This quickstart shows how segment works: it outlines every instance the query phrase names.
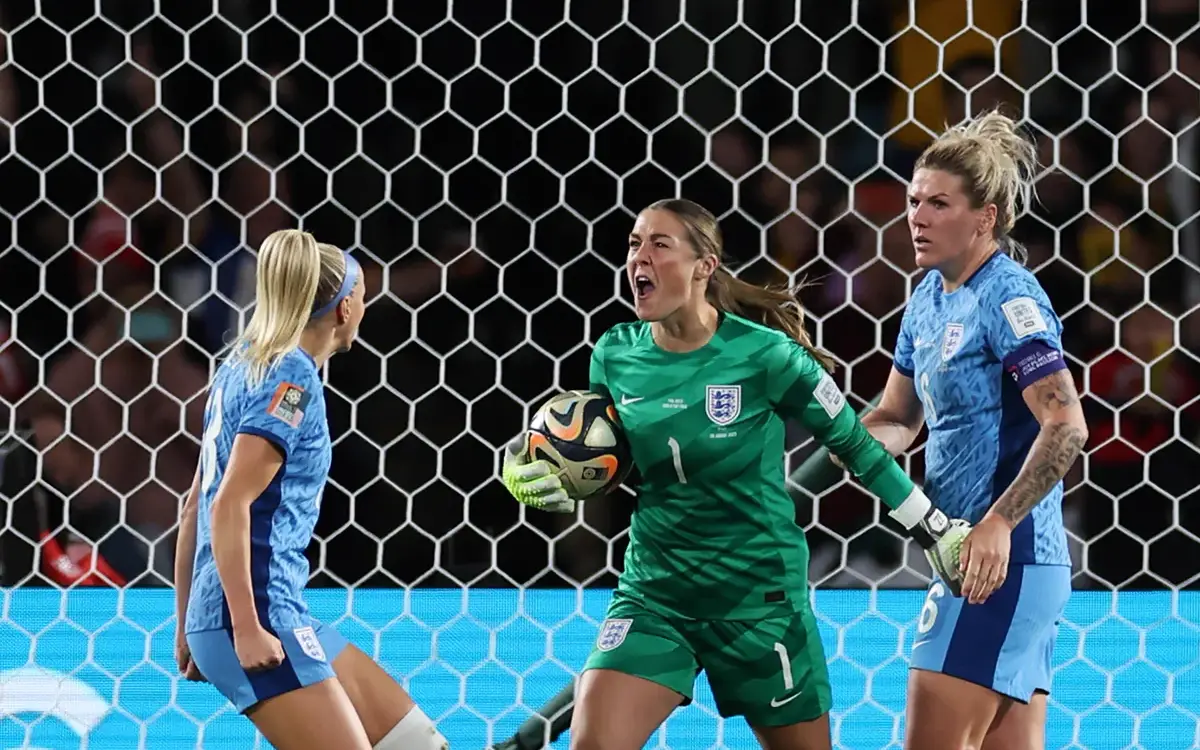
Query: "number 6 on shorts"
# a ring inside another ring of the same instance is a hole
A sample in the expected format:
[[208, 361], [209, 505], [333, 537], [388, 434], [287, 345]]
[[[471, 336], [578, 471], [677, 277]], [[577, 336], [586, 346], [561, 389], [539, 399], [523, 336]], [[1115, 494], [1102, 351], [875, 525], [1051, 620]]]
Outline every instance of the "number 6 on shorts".
[[928, 633], [933, 627], [936, 621], [938, 613], [938, 602], [945, 593], [945, 589], [942, 583], [936, 581], [929, 590], [919, 617], [917, 630], [920, 635]]

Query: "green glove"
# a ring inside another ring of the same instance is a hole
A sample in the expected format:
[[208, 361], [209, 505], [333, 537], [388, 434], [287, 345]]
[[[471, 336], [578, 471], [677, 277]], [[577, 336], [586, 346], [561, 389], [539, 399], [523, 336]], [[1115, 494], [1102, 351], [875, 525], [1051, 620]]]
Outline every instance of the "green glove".
[[506, 445], [502, 471], [502, 480], [506, 488], [518, 502], [531, 507], [550, 512], [563, 513], [574, 513], [577, 502], [568, 496], [559, 477], [545, 460], [530, 461], [524, 440], [518, 438]]
[[937, 536], [931, 545], [924, 548], [924, 552], [933, 572], [943, 580], [955, 597], [960, 597], [963, 577], [959, 564], [962, 544], [973, 527], [964, 519], [950, 519], [944, 532]]
[[959, 557], [962, 544], [973, 527], [963, 519], [951, 519], [933, 504], [920, 488], [914, 486], [907, 498], [888, 515], [906, 529], [907, 533], [922, 549], [934, 573], [944, 581], [956, 597], [961, 595], [962, 574], [959, 567]]

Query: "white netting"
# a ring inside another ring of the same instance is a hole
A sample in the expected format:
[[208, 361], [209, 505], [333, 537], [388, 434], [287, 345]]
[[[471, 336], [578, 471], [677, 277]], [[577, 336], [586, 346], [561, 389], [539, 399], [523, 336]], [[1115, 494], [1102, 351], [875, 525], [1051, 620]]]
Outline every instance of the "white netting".
[[[193, 477], [199, 409], [212, 355], [253, 291], [251, 249], [272, 229], [297, 225], [354, 251], [367, 267], [371, 299], [360, 345], [327, 371], [335, 463], [312, 556], [315, 610], [397, 673], [457, 748], [499, 741], [582, 665], [622, 558], [631, 503], [627, 495], [589, 504], [576, 519], [521, 511], [496, 480], [496, 450], [553, 389], [585, 386], [590, 342], [631, 313], [619, 269], [633, 213], [655, 199], [682, 194], [716, 211], [743, 278], [820, 280], [805, 295], [819, 342], [840, 357], [845, 386], [862, 405], [882, 388], [913, 266], [904, 223], [904, 179], [932, 127], [1001, 100], [1024, 114], [1042, 144], [1041, 204], [1017, 229], [1066, 326], [1066, 348], [1086, 398], [1092, 438], [1065, 500], [1079, 587], [1060, 636], [1048, 747], [1196, 747], [1200, 601], [1192, 597], [1200, 566], [1196, 502], [1200, 323], [1198, 137], [1200, 42], [1195, 4], [1160, 0], [1098, 3], [944, 2], [515, 2], [163, 2], [26, 3], [0, 6], [7, 62], [0, 70], [0, 204], [9, 233], [0, 250], [0, 407], [10, 431], [1, 472], [5, 609], [0, 624], [0, 748], [250, 747], [253, 733], [210, 688], [173, 681], [169, 577], [177, 499]], [[810, 529], [818, 607], [831, 663], [838, 747], [891, 748], [902, 734], [904, 667], [922, 594], [923, 574], [859, 490], [811, 475], [797, 486], [798, 518]], [[742, 722], [718, 722], [703, 686], [696, 704], [676, 714], [655, 742], [671, 749], [754, 746]], [[797, 433], [792, 469], [813, 451]]]

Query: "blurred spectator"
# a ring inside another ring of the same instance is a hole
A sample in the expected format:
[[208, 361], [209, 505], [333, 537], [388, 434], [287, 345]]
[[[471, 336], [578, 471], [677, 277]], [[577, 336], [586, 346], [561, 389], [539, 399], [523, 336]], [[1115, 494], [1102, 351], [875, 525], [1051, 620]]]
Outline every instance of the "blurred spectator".
[[744, 129], [735, 124], [726, 127], [712, 134], [710, 141], [710, 153], [709, 158], [713, 164], [735, 180], [741, 178], [760, 164], [759, 158], [750, 147], [749, 138]]
[[994, 57], [990, 54], [967, 54], [948, 67], [944, 75], [947, 80], [942, 82], [943, 106], [946, 122], [955, 124], [980, 113], [1000, 106], [1014, 104], [1011, 86], [1005, 83], [996, 70]]
[[[836, 375], [856, 401], [871, 399], [883, 384], [906, 291], [918, 280], [904, 216], [911, 161], [935, 129], [1000, 101], [1021, 105], [1047, 168], [1017, 233], [1064, 321], [1071, 362], [1086, 364], [1093, 438], [1086, 485], [1068, 496], [1088, 540], [1136, 523], [1114, 515], [1119, 503], [1158, 503], [1144, 453], [1198, 438], [1192, 399], [1200, 381], [1188, 353], [1200, 345], [1200, 275], [1172, 252], [1200, 265], [1200, 103], [1197, 34], [1168, 42], [1130, 37], [1116, 51], [1141, 77], [1111, 76], [1111, 55], [1065, 54], [1072, 39], [1108, 49], [1104, 17], [1088, 18], [1095, 35], [1075, 34], [1079, 9], [1068, 3], [974, 2], [954, 0], [883, 0], [855, 5], [769, 0], [745, 13], [707, 7], [678, 28], [665, 8], [622, 22], [665, 24], [618, 36], [620, 55], [535, 57], [490, 35], [485, 56], [459, 61], [450, 46], [428, 45], [412, 71], [377, 53], [377, 31], [330, 34], [326, 43], [297, 44], [289, 24], [224, 13], [205, 43], [157, 23], [91, 42], [75, 33], [66, 52], [1, 42], [0, 94], [0, 157], [19, 145], [0, 184], [0, 204], [10, 218], [9, 265], [0, 271], [5, 308], [32, 302], [14, 325], [0, 309], [0, 398], [12, 401], [33, 385], [37, 395], [25, 404], [54, 494], [47, 529], [61, 516], [78, 533], [61, 535], [69, 560], [86, 561], [95, 538], [123, 579], [146, 580], [149, 548], [134, 535], [163, 536], [193, 470], [199, 402], [176, 403], [203, 388], [207, 367], [253, 302], [253, 250], [270, 231], [296, 223], [361, 254], [372, 306], [359, 346], [329, 369], [329, 413], [339, 444], [313, 555], [325, 583], [467, 580], [494, 568], [504, 583], [562, 584], [547, 565], [575, 581], [609, 583], [619, 565], [630, 504], [619, 497], [586, 505], [583, 520], [532, 514], [510, 535], [518, 509], [489, 478], [482, 458], [532, 401], [587, 378], [586, 337], [632, 315], [610, 277], [637, 201], [678, 191], [716, 210], [739, 273], [759, 282], [798, 283], [818, 341], [850, 365]], [[834, 584], [913, 583], [890, 575], [902, 559], [894, 538], [868, 532], [878, 506], [845, 485], [816, 503], [798, 502], [800, 522], [812, 526], [814, 576], [849, 567]], [[1155, 29], [1191, 28], [1196, 4], [1152, 0]], [[73, 237], [85, 257], [104, 263], [99, 296], [93, 260], [83, 260], [76, 285], [53, 273]], [[585, 4], [572, 11], [572, 33], [592, 34], [584, 16], [601, 8]], [[104, 109], [59, 113], [97, 89]], [[1091, 555], [1088, 568], [1111, 581], [1127, 574]], [[327, 27], [369, 29], [365, 10]], [[101, 193], [76, 173], [90, 164], [104, 175]], [[75, 72], [59, 54], [104, 80], [37, 71]], [[1148, 302], [1181, 319], [1176, 331]], [[888, 39], [880, 72], [874, 39]], [[86, 302], [58, 322], [50, 312]], [[168, 18], [187, 5], [171, 1], [160, 12]], [[154, 569], [163, 574], [170, 559], [155, 552]], [[60, 141], [46, 113], [67, 125]], [[809, 439], [793, 425], [789, 446]], [[1061, 45], [1055, 66], [1045, 39]], [[1011, 79], [1029, 95], [1014, 101]]]
[[1081, 226], [1078, 238], [1079, 258], [1077, 265], [1090, 274], [1092, 302], [1110, 315], [1119, 316], [1130, 309], [1144, 298], [1145, 274], [1170, 257], [1169, 236], [1160, 223], [1143, 214], [1133, 219], [1134, 212], [1122, 202], [1097, 196]]
[[[1084, 539], [1094, 540], [1086, 567], [1092, 578], [1117, 586], [1141, 571], [1141, 560], [1130, 559], [1119, 550], [1122, 536], [1109, 532], [1119, 524], [1123, 532], [1150, 541], [1177, 523], [1175, 502], [1161, 493], [1178, 483], [1168, 474], [1147, 468], [1148, 456], [1168, 448], [1176, 436], [1177, 424], [1185, 437], [1195, 433], [1200, 415], [1195, 404], [1177, 413], [1177, 409], [1200, 395], [1195, 362], [1175, 348], [1173, 321], [1150, 306], [1142, 306], [1123, 320], [1120, 329], [1120, 349], [1112, 351], [1090, 365], [1088, 379], [1090, 393], [1104, 403], [1091, 401], [1088, 411], [1090, 432], [1088, 480], [1094, 487], [1118, 499], [1115, 503], [1093, 490], [1082, 507]], [[1177, 582], [1190, 575], [1191, 563], [1169, 557], [1156, 561], [1150, 572]], [[1137, 508], [1137, 513], [1121, 513], [1121, 508]], [[1157, 485], [1145, 484], [1148, 475]]]
[[63, 521], [69, 526], [64, 546], [76, 560], [85, 556], [98, 541], [100, 554], [127, 581], [135, 581], [150, 568], [161, 577], [160, 582], [171, 581], [173, 540], [169, 533], [177, 521], [179, 503], [194, 473], [208, 374], [187, 357], [181, 338], [181, 317], [176, 308], [154, 292], [153, 268], [138, 252], [126, 249], [107, 257], [77, 256], [81, 288], [93, 284], [98, 262], [103, 262], [100, 291], [88, 304], [91, 323], [78, 342], [68, 342], [48, 373], [46, 384], [25, 407], [25, 416], [33, 426], [35, 444], [43, 453], [44, 481], [68, 499]]
[[[895, 135], [894, 145], [910, 152], [919, 151], [930, 138], [930, 132], [938, 132], [946, 121], [952, 121], [958, 110], [950, 111], [948, 105], [961, 98], [961, 91], [946, 97], [947, 89], [955, 88], [938, 75], [941, 71], [961, 84], [978, 76], [985, 78], [995, 73], [996, 41], [1012, 32], [1020, 21], [1020, 4], [1014, 0], [992, 0], [982, 3], [973, 3], [970, 12], [961, 0], [917, 0], [911, 3], [893, 3], [893, 33], [898, 35], [889, 46], [890, 66], [901, 86], [894, 89], [891, 104], [891, 126], [901, 126]], [[1003, 70], [1016, 80], [1016, 49], [1014, 45], [1004, 45], [999, 49]], [[910, 104], [910, 91], [912, 95], [913, 120], [925, 127], [906, 125]], [[982, 69], [977, 61], [982, 59], [989, 61]], [[973, 107], [985, 97], [972, 100]]]
[[1175, 433], [1174, 406], [1184, 405], [1200, 394], [1193, 370], [1194, 362], [1179, 353], [1175, 346], [1173, 321], [1152, 307], [1142, 306], [1121, 322], [1120, 347], [1097, 360], [1089, 369], [1089, 391], [1118, 411], [1119, 419], [1113, 418], [1110, 409], [1095, 417], [1091, 430], [1092, 458], [1104, 470], [1127, 469], [1134, 473], [1127, 478], [1133, 485], [1141, 480], [1143, 456], [1171, 439]]
[[[138, 114], [147, 114], [144, 122], [144, 140], [149, 159], [160, 170], [162, 191], [147, 218], [157, 225], [163, 253], [149, 253], [152, 257], [164, 258], [164, 287], [173, 301], [190, 312], [189, 338], [212, 354], [221, 351], [238, 331], [240, 313], [251, 303], [254, 293], [254, 257], [244, 249], [239, 233], [215, 211], [210, 197], [169, 116], [159, 108], [157, 68], [149, 41], [139, 40], [132, 49], [137, 67], [130, 66], [125, 80], [126, 91]], [[278, 212], [270, 210], [260, 192], [263, 183], [255, 170], [240, 170], [230, 182], [231, 202], [248, 211], [248, 228], [265, 236], [281, 226]], [[263, 209], [252, 213], [259, 204]]]
[[759, 198], [773, 222], [767, 230], [768, 254], [786, 274], [793, 275], [807, 266], [817, 255], [819, 236], [816, 224], [824, 219], [823, 214], [828, 207], [824, 205], [817, 178], [812, 180], [814, 170], [820, 165], [819, 144], [814, 137], [797, 128], [772, 140], [768, 153], [769, 167], [760, 173], [758, 188]]

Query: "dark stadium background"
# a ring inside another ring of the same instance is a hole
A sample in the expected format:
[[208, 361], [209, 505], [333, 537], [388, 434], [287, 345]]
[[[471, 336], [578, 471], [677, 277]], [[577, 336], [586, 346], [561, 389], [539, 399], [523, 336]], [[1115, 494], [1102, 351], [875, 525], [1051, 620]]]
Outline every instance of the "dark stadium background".
[[[374, 292], [358, 348], [330, 365], [328, 403], [337, 452], [312, 554], [317, 585], [523, 586], [612, 585], [633, 500], [625, 495], [588, 504], [583, 527], [534, 511], [522, 514], [496, 480], [497, 449], [554, 388], [585, 387], [589, 346], [610, 324], [632, 317], [619, 269], [632, 216], [644, 205], [679, 192], [720, 214], [732, 260], [749, 279], [811, 281], [803, 296], [818, 342], [854, 367], [839, 374], [860, 405], [882, 388], [913, 266], [903, 224], [903, 182], [925, 137], [915, 128], [898, 129], [896, 97], [925, 79], [919, 64], [934, 46], [907, 36], [892, 41], [894, 2], [800, 2], [803, 29], [793, 26], [795, 3], [769, 0], [747, 4], [745, 26], [733, 30], [737, 3], [689, 2], [680, 28], [680, 2], [470, 2], [338, 2], [333, 20], [322, 3], [271, 3], [193, 2], [101, 1], [103, 21], [83, 2], [35, 4], [11, 0], [0, 4], [0, 23], [13, 34], [0, 101], [15, 102], [16, 126], [0, 128], [0, 227], [0, 300], [16, 334], [0, 353], [16, 370], [3, 385], [13, 427], [22, 428], [39, 384], [89, 325], [75, 273], [105, 176], [127, 188], [170, 173], [118, 159], [130, 151], [160, 167], [149, 143], [152, 126], [128, 81], [123, 30], [164, 74], [160, 106], [187, 155], [171, 169], [199, 191], [134, 216], [137, 250], [162, 263], [158, 281], [197, 260], [172, 213], [182, 210], [239, 239], [275, 226], [300, 226], [366, 260]], [[1076, 535], [1077, 587], [1195, 585], [1200, 564], [1196, 502], [1200, 323], [1195, 229], [1174, 179], [1194, 187], [1195, 153], [1172, 155], [1170, 135], [1195, 118], [1200, 47], [1192, 16], [1157, 13], [1138, 33], [1139, 2], [1084, 3], [1090, 28], [1079, 32], [1081, 4], [994, 2], [983, 20], [1027, 12], [1027, 28], [1004, 39], [1000, 78], [990, 53], [949, 46], [944, 75], [922, 87], [921, 117], [962, 106], [948, 77], [974, 89], [972, 109], [1005, 100], [1039, 136], [1045, 161], [1064, 167], [1041, 181], [1042, 202], [1017, 230], [1066, 325], [1066, 344], [1093, 423], [1089, 457], [1072, 472], [1066, 505]], [[873, 502], [846, 486], [797, 510], [818, 552], [848, 539], [851, 564], [895, 568], [895, 538], [870, 526]], [[11, 501], [7, 582], [16, 582], [31, 498], [39, 486], [52, 514], [98, 540], [117, 522], [61, 500], [50, 477], [3, 487]], [[1121, 225], [1121, 259], [1099, 267], [1113, 253], [1114, 234], [1094, 217]], [[191, 326], [193, 362], [205, 363], [203, 332]], [[1165, 53], [1174, 46], [1179, 73], [1160, 78]], [[1143, 111], [1159, 122], [1127, 127]], [[254, 210], [265, 196], [276, 197], [276, 209]], [[1112, 75], [1114, 39], [1124, 62]], [[397, 295], [378, 294], [385, 276]]]

